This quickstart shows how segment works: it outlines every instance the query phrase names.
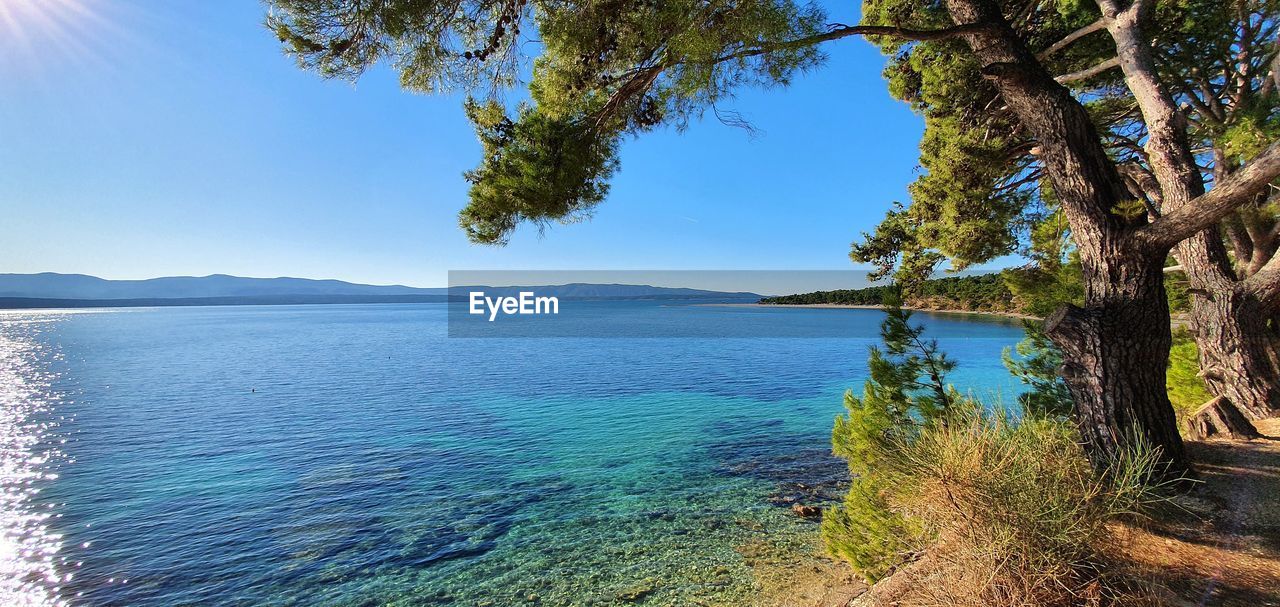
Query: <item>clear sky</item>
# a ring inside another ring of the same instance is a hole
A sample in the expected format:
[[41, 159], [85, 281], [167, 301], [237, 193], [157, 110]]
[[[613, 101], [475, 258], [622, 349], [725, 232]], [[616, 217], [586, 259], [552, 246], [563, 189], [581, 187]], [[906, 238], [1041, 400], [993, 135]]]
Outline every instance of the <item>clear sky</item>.
[[[252, 276], [294, 276], [422, 286], [442, 286], [450, 269], [847, 269], [848, 242], [873, 226], [914, 177], [921, 120], [885, 92], [880, 53], [860, 39], [828, 44], [829, 63], [785, 89], [745, 92], [724, 108], [739, 111], [761, 131], [756, 138], [709, 117], [683, 133], [662, 130], [625, 143], [611, 195], [589, 222], [552, 228], [543, 235], [526, 226], [503, 249], [470, 245], [457, 227], [456, 214], [467, 198], [462, 172], [476, 164], [480, 151], [457, 97], [429, 97], [402, 92], [389, 68], [376, 70], [355, 86], [299, 71], [261, 24], [265, 9], [256, 1], [0, 0], [0, 272], [76, 272], [117, 279], [219, 273]], [[832, 14], [835, 21], [856, 22], [857, 14]]]

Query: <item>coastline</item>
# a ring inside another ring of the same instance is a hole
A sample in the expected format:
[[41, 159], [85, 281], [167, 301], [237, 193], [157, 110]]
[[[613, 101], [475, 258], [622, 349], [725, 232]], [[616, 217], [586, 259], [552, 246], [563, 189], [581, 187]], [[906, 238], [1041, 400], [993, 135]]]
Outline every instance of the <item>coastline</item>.
[[[1042, 317], [1015, 312], [989, 311], [980, 311], [951, 308], [933, 308], [917, 306], [903, 306], [904, 309], [916, 312], [976, 316], [983, 316], [996, 318], [1037, 321], [1044, 321]], [[698, 305], [732, 307], [762, 307], [785, 308], [818, 308], [841, 309], [862, 309], [877, 310], [883, 307], [879, 305], [844, 304], [773, 304], [751, 303], [718, 303], [716, 304], [694, 304]], [[1193, 326], [1187, 313], [1171, 313], [1171, 327], [1189, 329]]]
[[[1016, 312], [990, 311], [980, 311], [949, 308], [932, 308], [916, 306], [901, 306], [905, 309], [916, 312], [986, 316], [1022, 320], [1044, 320], [1040, 317]], [[882, 305], [842, 304], [774, 304], [752, 303], [720, 303], [718, 304], [699, 304], [697, 305], [736, 307], [802, 308], [841, 309], [860, 309], [877, 310], [882, 309]]]

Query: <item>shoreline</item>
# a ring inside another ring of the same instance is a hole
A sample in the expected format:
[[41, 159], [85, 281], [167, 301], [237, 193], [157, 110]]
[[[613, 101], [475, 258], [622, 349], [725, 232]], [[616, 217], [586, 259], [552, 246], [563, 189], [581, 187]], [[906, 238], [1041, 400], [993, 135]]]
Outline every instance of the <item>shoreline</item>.
[[[721, 303], [717, 304], [697, 304], [699, 305], [737, 307], [780, 308], [853, 309], [880, 310], [884, 307], [880, 305], [860, 304], [774, 304], [752, 303]], [[905, 305], [901, 308], [915, 312], [974, 315], [1023, 320], [1044, 320], [1040, 317], [1016, 312], [986, 311], [979, 311], [948, 308], [930, 308]]]

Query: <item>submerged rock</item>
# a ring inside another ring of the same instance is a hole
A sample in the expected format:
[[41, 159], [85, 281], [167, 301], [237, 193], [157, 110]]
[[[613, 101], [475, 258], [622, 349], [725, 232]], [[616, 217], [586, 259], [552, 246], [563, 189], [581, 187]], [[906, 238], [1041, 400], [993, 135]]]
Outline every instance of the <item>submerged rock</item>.
[[628, 589], [621, 592], [617, 595], [617, 600], [624, 602], [637, 602], [654, 592], [655, 588], [647, 579], [645, 583]]
[[806, 518], [814, 518], [820, 516], [822, 512], [821, 507], [796, 503], [791, 508], [792, 512], [801, 517]]

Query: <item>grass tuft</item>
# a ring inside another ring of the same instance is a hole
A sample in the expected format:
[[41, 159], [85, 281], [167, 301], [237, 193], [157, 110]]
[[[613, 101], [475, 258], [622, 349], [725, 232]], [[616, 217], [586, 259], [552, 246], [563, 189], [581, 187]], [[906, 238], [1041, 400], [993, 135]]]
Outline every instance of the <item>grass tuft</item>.
[[941, 605], [1048, 606], [1090, 604], [1141, 604], [1147, 593], [1118, 574], [1103, 558], [1105, 545], [1112, 540], [1108, 524], [1122, 518], [1140, 516], [1164, 500], [1164, 487], [1154, 480], [1159, 460], [1155, 449], [1141, 446], [1123, 455], [1102, 475], [1091, 467], [1080, 446], [1073, 428], [1062, 420], [1025, 419], [1016, 423], [1001, 415], [984, 415], [971, 411], [926, 429], [912, 442], [899, 445], [894, 474], [904, 488], [894, 496], [895, 508], [906, 518], [919, 521], [933, 539], [929, 551], [946, 570], [941, 577], [949, 582], [932, 593]]

